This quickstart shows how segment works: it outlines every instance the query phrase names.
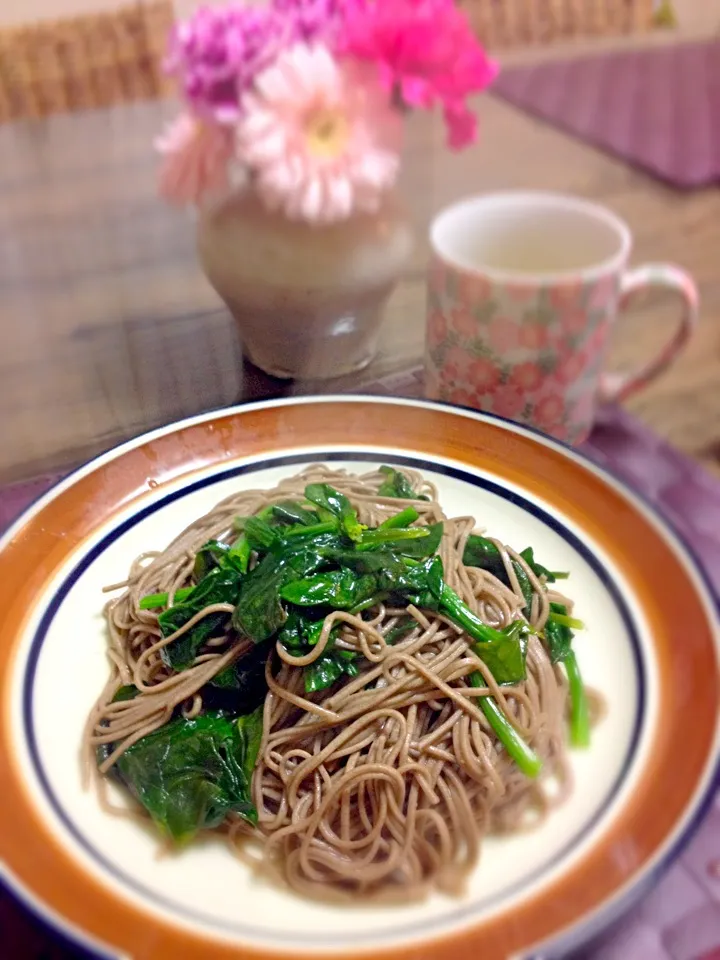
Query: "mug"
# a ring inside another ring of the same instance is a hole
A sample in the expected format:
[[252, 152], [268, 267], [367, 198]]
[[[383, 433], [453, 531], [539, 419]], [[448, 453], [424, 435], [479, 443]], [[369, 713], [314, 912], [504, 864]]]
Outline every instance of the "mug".
[[[571, 196], [537, 192], [508, 192], [468, 198], [444, 210], [433, 221], [430, 232], [432, 259], [429, 267], [425, 364], [425, 391], [428, 398], [469, 406], [529, 425], [571, 444], [582, 442], [591, 430], [597, 402], [624, 400], [651, 382], [677, 358], [698, 321], [698, 295], [695, 283], [684, 270], [669, 264], [650, 264], [627, 270], [633, 240], [628, 226], [608, 208]], [[680, 323], [674, 336], [641, 368], [623, 375], [603, 373], [603, 362], [614, 320], [633, 295], [650, 287], [664, 287], [676, 292], [682, 303]]]

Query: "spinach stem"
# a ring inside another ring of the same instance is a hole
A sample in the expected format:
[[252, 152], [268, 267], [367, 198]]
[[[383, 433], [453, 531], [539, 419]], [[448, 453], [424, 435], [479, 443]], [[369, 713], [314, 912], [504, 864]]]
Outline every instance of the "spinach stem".
[[[542, 768], [542, 762], [535, 752], [521, 737], [503, 713], [495, 699], [489, 696], [479, 698], [479, 705], [494, 732], [520, 770], [530, 778], [537, 778]], [[485, 685], [485, 680], [478, 671], [470, 675], [471, 686], [478, 688]]]
[[338, 529], [338, 522], [333, 520], [306, 526], [298, 525], [286, 529], [282, 534], [283, 539], [306, 536], [311, 537], [334, 531]]
[[564, 662], [568, 676], [570, 699], [570, 741], [572, 746], [582, 748], [588, 747], [590, 743], [590, 726], [588, 702], [584, 684], [574, 651], [570, 651]]
[[557, 624], [574, 630], [584, 630], [585, 628], [583, 621], [557, 612], [551, 612], [548, 617], [548, 619]]
[[425, 539], [431, 533], [427, 527], [409, 527], [407, 528], [379, 528], [362, 532], [360, 541], [354, 546], [357, 551], [363, 552], [388, 543], [393, 543], [411, 540]]
[[[145, 610], [167, 606], [170, 595], [166, 592], [144, 596], [140, 601], [139, 608]], [[176, 602], [181, 602], [188, 597], [194, 588], [192, 587], [180, 588], [175, 592], [174, 598]]]
[[381, 523], [377, 529], [384, 530], [395, 528], [408, 526], [418, 519], [419, 515], [413, 507], [409, 507], [390, 517]]
[[389, 597], [389, 593], [385, 591], [381, 591], [362, 601], [353, 607], [348, 611], [351, 615], [355, 615], [367, 609], [371, 608]]
[[440, 608], [446, 614], [472, 638], [481, 642], [495, 642], [504, 638], [506, 634], [487, 625], [464, 603], [456, 592], [443, 582], [439, 600]]

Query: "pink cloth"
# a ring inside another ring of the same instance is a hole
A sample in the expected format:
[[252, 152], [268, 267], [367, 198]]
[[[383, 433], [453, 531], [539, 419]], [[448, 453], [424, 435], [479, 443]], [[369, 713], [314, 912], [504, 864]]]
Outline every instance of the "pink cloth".
[[720, 178], [720, 39], [705, 42], [671, 45], [642, 50], [626, 51], [502, 70], [491, 91], [510, 103], [683, 189], [710, 185]]

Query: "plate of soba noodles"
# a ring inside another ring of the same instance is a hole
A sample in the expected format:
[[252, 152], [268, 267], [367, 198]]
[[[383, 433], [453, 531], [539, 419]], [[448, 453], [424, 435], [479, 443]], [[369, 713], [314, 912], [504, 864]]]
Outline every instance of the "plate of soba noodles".
[[216, 957], [239, 960], [376, 956], [384, 960], [554, 957], [582, 948], [647, 889], [693, 831], [718, 771], [718, 614], [702, 573], [674, 532], [629, 488], [569, 447], [499, 418], [428, 403], [355, 396], [260, 403], [198, 416], [135, 439], [80, 468], [30, 507], [0, 542], [2, 724], [0, 758], [4, 828], [0, 833], [1, 880], [47, 923], [93, 956], [161, 960]]

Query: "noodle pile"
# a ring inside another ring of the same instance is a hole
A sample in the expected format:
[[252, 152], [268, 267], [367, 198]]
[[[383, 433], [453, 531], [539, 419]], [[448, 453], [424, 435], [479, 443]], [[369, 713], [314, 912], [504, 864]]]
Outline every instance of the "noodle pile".
[[[516, 831], [535, 822], [568, 792], [570, 781], [566, 756], [567, 685], [562, 670], [552, 664], [542, 640], [529, 636], [524, 683], [499, 687], [486, 667], [470, 649], [467, 636], [442, 614], [409, 606], [401, 609], [380, 604], [360, 615], [337, 611], [327, 616], [319, 642], [306, 656], [295, 657], [278, 642], [264, 669], [268, 689], [263, 708], [263, 736], [251, 786], [259, 821], [255, 829], [234, 815], [222, 826], [243, 857], [302, 894], [332, 899], [360, 895], [409, 900], [434, 888], [457, 894], [477, 860], [485, 833]], [[445, 581], [487, 625], [502, 627], [523, 616], [524, 599], [511, 561], [523, 567], [534, 591], [528, 619], [540, 631], [555, 596], [520, 556], [497, 542], [511, 587], [485, 571], [462, 564], [465, 542], [477, 525], [471, 516], [445, 520], [435, 488], [414, 471], [404, 470], [416, 492], [430, 499], [403, 501], [377, 495], [383, 476], [375, 471], [360, 477], [316, 465], [271, 489], [234, 494], [187, 528], [162, 552], [142, 554], [133, 564], [127, 582], [107, 589], [125, 591], [106, 605], [112, 673], [88, 720], [85, 745], [89, 759], [100, 745], [111, 745], [98, 770], [106, 774], [126, 749], [179, 713], [192, 718], [203, 711], [203, 689], [210, 679], [248, 652], [252, 644], [227, 627], [208, 640], [189, 668], [176, 674], [159, 653], [209, 612], [232, 614], [232, 604], [210, 607], [175, 634], [163, 639], [156, 611], [140, 609], [140, 599], [150, 594], [176, 591], [190, 582], [196, 553], [209, 539], [231, 540], [235, 516], [248, 516], [288, 498], [302, 500], [306, 483], [327, 482], [349, 498], [363, 524], [374, 527], [410, 502], [420, 515], [420, 524], [446, 520], [440, 549]], [[334, 624], [342, 624], [334, 647], [362, 654], [360, 673], [316, 694], [305, 694], [302, 669], [322, 655]], [[543, 761], [542, 777], [526, 778], [502, 747], [477, 702], [490, 692], [510, 722]], [[134, 699], [112, 703], [118, 688], [133, 683], [140, 692]], [[385, 640], [402, 621], [406, 631], [390, 644]], [[486, 685], [473, 687], [468, 678], [479, 669]], [[250, 857], [250, 839], [262, 841], [258, 855]]]

